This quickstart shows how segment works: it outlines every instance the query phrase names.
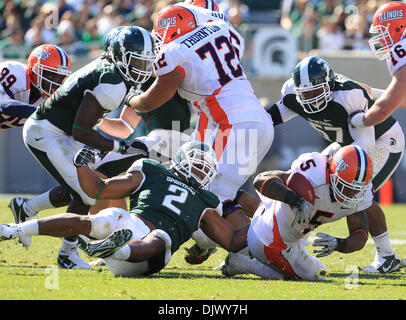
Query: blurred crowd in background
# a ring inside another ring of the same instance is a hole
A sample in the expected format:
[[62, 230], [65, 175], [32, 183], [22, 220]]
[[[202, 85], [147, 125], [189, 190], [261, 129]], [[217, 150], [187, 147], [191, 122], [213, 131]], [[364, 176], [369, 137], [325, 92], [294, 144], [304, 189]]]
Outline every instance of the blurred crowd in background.
[[[72, 56], [98, 54], [103, 45], [103, 38], [112, 28], [122, 25], [136, 25], [152, 30], [154, 16], [162, 7], [179, 2], [175, 0], [55, 0], [51, 1], [37, 0], [2, 0], [0, 4], [0, 59], [25, 59], [33, 48], [44, 43], [52, 43], [61, 46]], [[237, 29], [246, 24], [274, 24], [291, 31], [298, 40], [299, 53], [306, 53], [314, 49], [320, 49], [323, 54], [331, 50], [368, 50], [369, 27], [374, 13], [378, 7], [390, 0], [218, 0], [219, 7]]]

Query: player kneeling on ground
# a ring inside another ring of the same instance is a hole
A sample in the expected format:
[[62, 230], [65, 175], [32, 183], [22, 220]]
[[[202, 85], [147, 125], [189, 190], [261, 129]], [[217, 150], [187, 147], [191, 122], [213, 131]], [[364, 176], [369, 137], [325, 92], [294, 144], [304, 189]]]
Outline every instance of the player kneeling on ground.
[[23, 235], [44, 235], [63, 237], [79, 234], [102, 240], [88, 241], [82, 237], [79, 245], [89, 256], [105, 258], [106, 264], [115, 275], [128, 276], [138, 276], [156, 273], [168, 264], [171, 256], [199, 227], [214, 241], [229, 251], [236, 252], [247, 246], [246, 238], [249, 225], [248, 224], [236, 230], [221, 216], [222, 204], [216, 195], [204, 189], [214, 178], [218, 172], [218, 165], [213, 149], [205, 143], [194, 141], [183, 144], [174, 157], [172, 166], [169, 170], [152, 159], [142, 159], [135, 161], [125, 175], [104, 180], [99, 178], [87, 165], [94, 160], [95, 152], [85, 148], [81, 149], [74, 158], [80, 184], [89, 197], [104, 199], [119, 199], [130, 195], [130, 212], [116, 208], [110, 208], [100, 211], [97, 215], [85, 216], [68, 213], [18, 224], [0, 225], [0, 240], [6, 240]]
[[[230, 254], [221, 268], [224, 275], [229, 276], [245, 273], [252, 273], [268, 279], [282, 279], [325, 280], [327, 273], [326, 268], [318, 258], [326, 256], [336, 251], [349, 253], [363, 249], [368, 237], [368, 219], [364, 210], [371, 206], [373, 197], [371, 180], [373, 168], [372, 160], [363, 149], [355, 145], [340, 148], [335, 155], [329, 157], [321, 153], [305, 153], [293, 162], [290, 171], [270, 171], [259, 174], [254, 181], [254, 185], [262, 200], [251, 222], [247, 237], [250, 253], [255, 259], [237, 254]], [[314, 242], [316, 258], [308, 254], [304, 246], [304, 236], [322, 224], [336, 221], [346, 216], [349, 233], [348, 238], [339, 238], [323, 233], [316, 233], [317, 238]]]

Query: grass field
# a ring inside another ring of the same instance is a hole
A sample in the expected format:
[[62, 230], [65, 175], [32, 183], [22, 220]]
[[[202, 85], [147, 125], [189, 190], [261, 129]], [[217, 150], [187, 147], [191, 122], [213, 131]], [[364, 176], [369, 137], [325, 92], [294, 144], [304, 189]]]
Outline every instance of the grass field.
[[[106, 267], [99, 267], [93, 271], [79, 270], [61, 270], [56, 267], [56, 257], [61, 243], [60, 239], [42, 236], [34, 237], [32, 245], [28, 250], [24, 248], [15, 240], [0, 243], [0, 299], [78, 300], [89, 299], [129, 300], [298, 300], [406, 300], [406, 267], [399, 272], [387, 275], [375, 275], [358, 273], [357, 268], [369, 264], [374, 256], [374, 247], [370, 240], [362, 251], [348, 255], [336, 253], [322, 259], [329, 272], [328, 282], [316, 283], [297, 281], [275, 281], [263, 280], [253, 275], [243, 275], [228, 279], [222, 276], [220, 272], [211, 270], [219, 265], [226, 255], [225, 250], [220, 250], [207, 261], [199, 266], [188, 265], [183, 258], [184, 252], [183, 247], [175, 253], [167, 267], [161, 272], [151, 277], [134, 279], [114, 277]], [[400, 258], [406, 257], [406, 205], [395, 205], [384, 208], [393, 245]], [[345, 220], [322, 226], [316, 230], [343, 237], [347, 234]], [[0, 223], [12, 222], [12, 215], [7, 206], [10, 198], [4, 195], [0, 200]], [[41, 213], [40, 217], [63, 212], [63, 210], [48, 210]], [[190, 241], [183, 246], [189, 246], [193, 243]]]

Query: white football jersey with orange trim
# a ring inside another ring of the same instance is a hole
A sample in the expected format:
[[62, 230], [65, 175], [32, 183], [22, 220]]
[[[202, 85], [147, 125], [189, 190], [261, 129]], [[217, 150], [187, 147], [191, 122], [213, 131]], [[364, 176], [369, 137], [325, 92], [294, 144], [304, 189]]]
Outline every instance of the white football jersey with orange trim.
[[[327, 171], [327, 157], [317, 152], [309, 153], [303, 154], [291, 164], [291, 169], [304, 175], [311, 183], [317, 197], [314, 204], [314, 213], [312, 218], [309, 222], [301, 224], [294, 224], [291, 228], [291, 224], [294, 218], [294, 213], [290, 206], [282, 202], [273, 200], [260, 195], [261, 199], [264, 203], [265, 207], [265, 212], [261, 215], [264, 208], [259, 208], [255, 215], [259, 217], [261, 223], [255, 225], [255, 231], [257, 235], [266, 246], [273, 242], [273, 233], [268, 231], [277, 227], [284, 243], [290, 245], [298, 241], [307, 233], [313, 230], [323, 223], [330, 223], [355, 213], [360, 212], [371, 206], [373, 198], [372, 185], [371, 185], [362, 201], [355, 208], [344, 208], [335, 200], [330, 187], [329, 180], [329, 175]], [[274, 217], [276, 217], [277, 226], [275, 226], [275, 221]]]
[[[0, 81], [3, 86], [9, 95], [11, 94], [14, 99], [28, 104], [31, 90], [31, 83], [28, 74], [27, 67], [25, 64], [15, 61], [7, 61], [0, 63]], [[41, 97], [36, 101], [35, 100], [34, 105], [38, 105], [45, 100]]]
[[205, 113], [216, 119], [217, 106], [215, 111], [206, 105], [206, 98], [215, 94], [218, 105], [227, 116], [228, 123], [233, 124], [241, 122], [253, 121], [262, 122], [263, 118], [257, 114], [265, 111], [255, 94], [252, 87], [244, 73], [238, 57], [230, 41], [230, 32], [231, 28], [228, 23], [221, 20], [216, 20], [201, 25], [192, 31], [164, 45], [154, 66], [157, 77], [172, 72], [176, 67], [183, 72], [184, 78], [178, 89], [179, 94], [187, 100], [197, 102]]
[[405, 65], [406, 63], [406, 38], [391, 46], [393, 47], [389, 50], [390, 58], [386, 60], [388, 69], [391, 76], [393, 76], [395, 72]]

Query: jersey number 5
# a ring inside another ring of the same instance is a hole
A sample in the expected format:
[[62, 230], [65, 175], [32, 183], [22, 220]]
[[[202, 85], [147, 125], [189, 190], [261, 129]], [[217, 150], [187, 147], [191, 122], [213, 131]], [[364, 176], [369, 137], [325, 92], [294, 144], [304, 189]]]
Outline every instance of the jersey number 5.
[[207, 58], [207, 54], [208, 52], [214, 62], [219, 76], [218, 80], [221, 86], [223, 86], [232, 80], [230, 76], [226, 72], [223, 67], [222, 62], [218, 54], [216, 49], [221, 50], [224, 45], [228, 48], [228, 52], [224, 55], [224, 59], [233, 77], [236, 78], [242, 76], [243, 74], [242, 68], [239, 62], [235, 68], [232, 64], [232, 61], [237, 58], [236, 54], [235, 49], [231, 44], [229, 39], [225, 36], [220, 36], [215, 39], [215, 44], [213, 45], [210, 41], [195, 51], [203, 61]]
[[[177, 203], [181, 204], [185, 203], [186, 200], [188, 195], [188, 191], [185, 189], [181, 187], [174, 185], [170, 185], [168, 189], [169, 192], [176, 193], [174, 194], [166, 195], [163, 201], [162, 205], [179, 215], [181, 214], [181, 210], [174, 205], [173, 202], [177, 202]], [[180, 194], [177, 194], [179, 192], [180, 190]]]

